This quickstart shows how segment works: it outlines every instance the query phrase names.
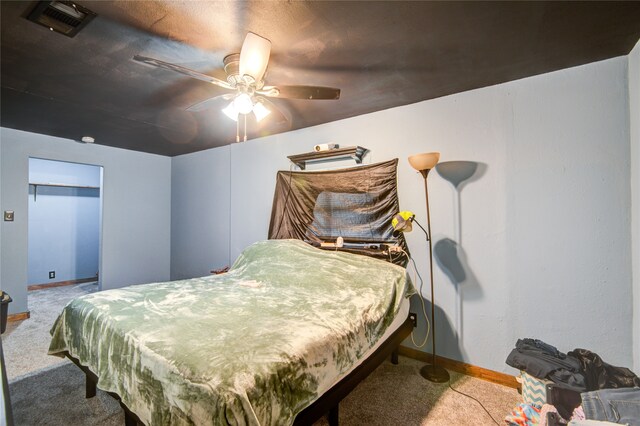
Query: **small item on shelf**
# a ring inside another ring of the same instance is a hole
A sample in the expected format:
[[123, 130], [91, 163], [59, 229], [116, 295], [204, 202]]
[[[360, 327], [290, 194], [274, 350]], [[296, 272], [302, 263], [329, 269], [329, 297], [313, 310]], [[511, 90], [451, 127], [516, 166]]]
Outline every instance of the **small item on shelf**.
[[314, 146], [314, 151], [318, 152], [323, 151], [327, 151], [336, 149], [340, 148], [338, 144], [318, 144]]

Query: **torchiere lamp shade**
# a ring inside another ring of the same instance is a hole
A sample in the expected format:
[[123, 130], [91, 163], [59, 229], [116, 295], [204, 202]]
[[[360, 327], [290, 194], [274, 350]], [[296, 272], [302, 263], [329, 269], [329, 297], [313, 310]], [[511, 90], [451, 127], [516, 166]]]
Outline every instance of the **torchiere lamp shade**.
[[435, 167], [439, 160], [440, 156], [440, 152], [432, 152], [428, 153], [423, 153], [414, 155], [407, 157], [410, 164], [415, 170], [420, 171], [424, 175], [426, 175], [425, 172]]

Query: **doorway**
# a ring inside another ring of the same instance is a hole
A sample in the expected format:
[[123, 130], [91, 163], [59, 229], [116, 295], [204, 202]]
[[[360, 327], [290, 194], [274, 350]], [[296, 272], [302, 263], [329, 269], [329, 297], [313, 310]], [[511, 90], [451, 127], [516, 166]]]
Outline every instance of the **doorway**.
[[103, 170], [101, 166], [34, 158], [29, 158], [28, 247], [28, 290], [32, 291], [55, 287], [85, 283], [96, 282], [99, 290], [100, 286], [102, 200], [102, 184]]

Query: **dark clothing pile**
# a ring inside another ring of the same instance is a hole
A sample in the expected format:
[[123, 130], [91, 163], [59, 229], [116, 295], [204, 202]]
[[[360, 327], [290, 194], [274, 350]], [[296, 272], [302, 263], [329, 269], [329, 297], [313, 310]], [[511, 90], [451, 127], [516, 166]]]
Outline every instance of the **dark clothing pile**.
[[552, 381], [559, 387], [579, 392], [584, 392], [610, 388], [640, 387], [640, 379], [627, 368], [611, 366], [605, 362], [596, 354], [584, 349], [576, 349], [566, 354], [559, 351], [553, 346], [536, 339], [525, 338], [517, 341], [516, 346], [507, 358], [506, 363], [515, 368], [522, 370], [535, 377]]
[[585, 377], [587, 390], [592, 391], [602, 389], [621, 388], [640, 387], [640, 379], [630, 370], [626, 368], [612, 366], [603, 361], [600, 356], [586, 349], [576, 349], [567, 353], [567, 356], [577, 359], [580, 363], [582, 371]]
[[582, 404], [587, 420], [604, 420], [616, 422], [623, 418], [628, 425], [640, 425], [640, 378], [627, 368], [612, 366], [603, 361], [601, 357], [591, 351], [583, 349], [576, 349], [566, 354], [559, 351], [553, 346], [536, 339], [525, 338], [517, 341], [516, 346], [507, 357], [507, 364], [539, 379], [548, 379], [556, 385], [547, 387], [547, 404], [552, 404], [563, 419], [569, 419], [578, 407]]

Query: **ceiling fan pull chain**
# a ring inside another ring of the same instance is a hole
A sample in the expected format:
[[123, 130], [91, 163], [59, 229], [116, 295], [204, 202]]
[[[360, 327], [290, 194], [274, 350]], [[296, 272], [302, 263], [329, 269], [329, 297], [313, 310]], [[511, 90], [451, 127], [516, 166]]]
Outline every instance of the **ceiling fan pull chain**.
[[244, 121], [243, 119], [244, 125], [244, 142], [248, 141], [247, 140], [247, 133], [246, 128], [247, 118], [247, 114], [243, 114]]

